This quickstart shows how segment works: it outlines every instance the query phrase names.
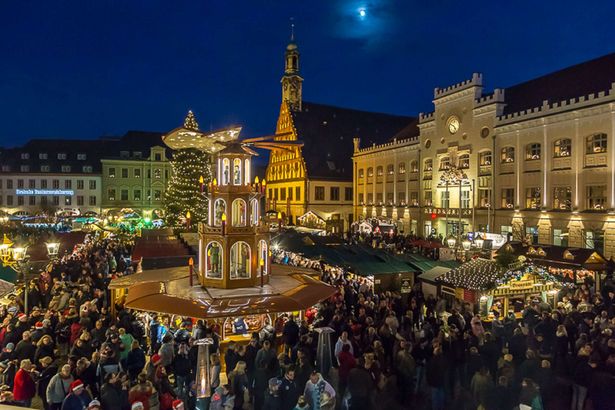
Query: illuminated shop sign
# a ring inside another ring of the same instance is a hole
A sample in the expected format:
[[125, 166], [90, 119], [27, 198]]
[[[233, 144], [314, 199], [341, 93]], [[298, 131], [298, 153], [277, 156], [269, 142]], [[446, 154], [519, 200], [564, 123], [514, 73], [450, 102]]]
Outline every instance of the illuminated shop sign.
[[54, 189], [50, 190], [40, 189], [16, 189], [16, 195], [28, 195], [32, 196], [41, 195], [57, 195], [74, 196], [74, 190], [64, 190]]

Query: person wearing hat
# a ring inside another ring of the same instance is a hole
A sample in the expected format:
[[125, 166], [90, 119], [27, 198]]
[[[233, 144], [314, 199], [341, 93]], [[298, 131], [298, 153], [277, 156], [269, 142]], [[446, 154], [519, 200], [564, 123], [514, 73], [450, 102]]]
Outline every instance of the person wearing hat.
[[80, 379], [76, 379], [71, 383], [70, 387], [70, 391], [64, 400], [62, 404], [61, 410], [82, 410], [87, 408], [92, 399], [87, 391], [86, 392], [85, 386]]
[[90, 402], [87, 408], [87, 410], [101, 410], [101, 402], [95, 399]]
[[19, 402], [26, 407], [30, 407], [31, 401], [36, 392], [36, 386], [32, 374], [34, 367], [29, 359], [25, 359], [20, 362], [20, 368], [15, 375], [13, 391], [14, 400]]
[[71, 384], [73, 383], [74, 379], [71, 373], [71, 365], [66, 364], [61, 368], [60, 372], [55, 374], [51, 379], [46, 389], [46, 401], [49, 405], [49, 410], [58, 410], [61, 408], [62, 404], [70, 389]]
[[178, 399], [177, 399], [172, 402], [172, 409], [175, 410], [184, 410], [184, 404], [182, 400]]
[[131, 406], [131, 410], [144, 410], [144, 405], [142, 402], [138, 401], [134, 402], [133, 402]]
[[6, 345], [0, 354], [0, 362], [4, 362], [13, 360], [15, 357], [14, 348], [14, 344], [12, 343], [7, 343]]

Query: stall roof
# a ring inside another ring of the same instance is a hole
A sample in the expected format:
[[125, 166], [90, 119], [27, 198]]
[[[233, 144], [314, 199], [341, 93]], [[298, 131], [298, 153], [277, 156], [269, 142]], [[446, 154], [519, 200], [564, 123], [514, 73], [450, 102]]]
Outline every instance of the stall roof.
[[445, 261], [435, 260], [431, 259], [419, 254], [405, 254], [397, 256], [406, 261], [406, 262], [417, 269], [414, 270], [421, 272], [425, 272], [435, 267], [441, 266], [449, 269], [449, 270], [457, 267], [460, 265], [459, 262], [453, 260], [449, 261]]
[[568, 268], [581, 267], [594, 270], [602, 270], [606, 269], [606, 260], [597, 250], [586, 248], [573, 248], [550, 245], [528, 245], [517, 241], [509, 242], [501, 248], [511, 250], [516, 255], [522, 255], [530, 259], [537, 264], [548, 264], [549, 266], [568, 267]]
[[451, 268], [440, 266], [436, 266], [424, 272], [418, 276], [419, 279], [430, 282], [434, 282], [437, 278], [445, 274], [451, 270]]
[[435, 280], [453, 286], [471, 290], [486, 290], [495, 286], [496, 280], [504, 276], [506, 270], [502, 268], [494, 261], [481, 258], [478, 258], [467, 262], [458, 267], [447, 272], [439, 277]]

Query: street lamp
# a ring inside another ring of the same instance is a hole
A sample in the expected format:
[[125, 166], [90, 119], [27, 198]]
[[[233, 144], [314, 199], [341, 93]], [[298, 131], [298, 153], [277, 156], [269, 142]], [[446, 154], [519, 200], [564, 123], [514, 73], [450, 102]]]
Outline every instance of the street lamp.
[[52, 241], [46, 243], [47, 252], [50, 259], [54, 259], [58, 254], [59, 253], [60, 243], [52, 240]]
[[463, 240], [461, 244], [464, 250], [465, 251], [469, 251], [471, 247], [472, 244], [470, 240], [466, 238], [466, 239]]
[[446, 244], [447, 244], [449, 248], [455, 248], [456, 242], [456, 240], [454, 236], [453, 235], [449, 235], [446, 240]]
[[475, 237], [474, 243], [477, 249], [482, 249], [484, 242], [484, 240], [480, 234], [477, 234], [476, 239]]

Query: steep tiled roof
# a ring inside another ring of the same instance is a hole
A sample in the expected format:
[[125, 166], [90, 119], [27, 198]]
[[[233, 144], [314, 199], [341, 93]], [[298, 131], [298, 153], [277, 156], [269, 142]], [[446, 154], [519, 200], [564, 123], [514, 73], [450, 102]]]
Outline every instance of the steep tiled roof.
[[307, 165], [309, 178], [347, 180], [352, 180], [352, 168], [353, 138], [357, 137], [361, 138], [361, 146], [367, 146], [373, 143], [380, 144], [388, 141], [394, 137], [403, 138], [402, 129], [408, 133], [418, 133], [415, 123], [413, 128], [407, 126], [414, 122], [416, 118], [356, 110], [307, 102], [303, 102], [301, 111], [292, 111], [293, 120], [299, 139], [304, 142], [303, 155]]
[[509, 87], [505, 89], [505, 105], [504, 114], [508, 114], [536, 107], [540, 107], [543, 101], [547, 100], [551, 103], [567, 100], [610, 89], [612, 84], [615, 80], [615, 52], [607, 55], [559, 70], [555, 72]]

